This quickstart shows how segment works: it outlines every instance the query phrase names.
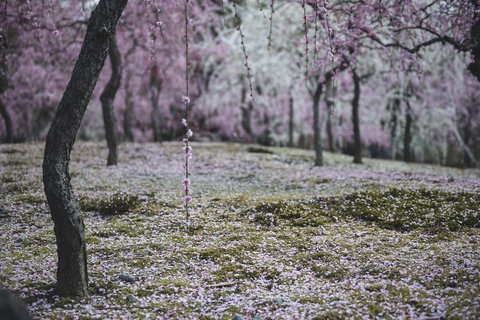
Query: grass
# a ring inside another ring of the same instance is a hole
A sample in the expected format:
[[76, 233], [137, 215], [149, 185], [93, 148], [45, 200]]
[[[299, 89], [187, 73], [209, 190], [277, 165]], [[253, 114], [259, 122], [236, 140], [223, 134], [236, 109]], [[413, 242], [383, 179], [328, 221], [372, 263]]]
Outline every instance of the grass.
[[[179, 319], [232, 319], [236, 312], [249, 319], [258, 314], [265, 319], [338, 319], [351, 318], [474, 319], [480, 317], [480, 229], [480, 171], [367, 159], [364, 165], [353, 165], [349, 156], [325, 153], [325, 167], [312, 167], [313, 152], [286, 148], [259, 148], [246, 145], [195, 143], [191, 180], [193, 190], [192, 219], [188, 227], [184, 222], [185, 214], [182, 207], [182, 156], [180, 143], [150, 144], [121, 144], [120, 149], [120, 164], [115, 168], [103, 166], [107, 151], [102, 144], [76, 143], [71, 162], [72, 182], [85, 220], [91, 295], [85, 299], [64, 298], [55, 295], [56, 248], [53, 228], [41, 181], [42, 144], [0, 145], [1, 165], [0, 209], [9, 215], [0, 219], [0, 284], [28, 304], [31, 314], [40, 319], [91, 319], [100, 318], [121, 319], [154, 318]], [[117, 275], [127, 271], [137, 279], [132, 283], [120, 281]], [[140, 301], [133, 304], [126, 299], [129, 293]], [[280, 297], [287, 301], [280, 305], [273, 300]], [[23, 235], [28, 236], [22, 243], [17, 240]]]

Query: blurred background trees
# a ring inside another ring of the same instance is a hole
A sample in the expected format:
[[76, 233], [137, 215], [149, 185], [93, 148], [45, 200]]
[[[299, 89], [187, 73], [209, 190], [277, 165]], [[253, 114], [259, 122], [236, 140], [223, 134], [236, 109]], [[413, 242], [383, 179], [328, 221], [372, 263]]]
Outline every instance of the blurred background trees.
[[[363, 156], [469, 167], [476, 166], [480, 157], [480, 85], [475, 75], [478, 47], [476, 21], [478, 6], [474, 1], [379, 0], [369, 1], [307, 1], [305, 6], [308, 35], [308, 77], [305, 78], [305, 35], [302, 2], [281, 0], [273, 1], [242, 0], [236, 2], [248, 57], [255, 101], [251, 99], [244, 58], [232, 1], [193, 1], [189, 12], [194, 33], [190, 42], [191, 124], [197, 140], [232, 141], [314, 149], [317, 144], [323, 149], [354, 155], [357, 163]], [[76, 0], [54, 0], [50, 2], [10, 1], [1, 4], [0, 17], [1, 54], [0, 83], [0, 138], [3, 143], [44, 140], [71, 73], [85, 34], [87, 22], [96, 3]], [[178, 140], [182, 135], [181, 121], [185, 106], [180, 99], [184, 90], [185, 61], [182, 5], [174, 1], [130, 0], [117, 26], [116, 37], [121, 59], [122, 79], [112, 105], [119, 141], [154, 142]], [[105, 140], [105, 132], [100, 97], [112, 74], [111, 63], [107, 61], [98, 81], [77, 137], [86, 140]], [[328, 52], [333, 49], [338, 80], [332, 82], [325, 78], [333, 67]], [[318, 103], [318, 144], [314, 138], [314, 103]], [[332, 29], [332, 48], [327, 35], [324, 6], [329, 14], [329, 23]], [[321, 94], [315, 102], [315, 93], [320, 86]]]

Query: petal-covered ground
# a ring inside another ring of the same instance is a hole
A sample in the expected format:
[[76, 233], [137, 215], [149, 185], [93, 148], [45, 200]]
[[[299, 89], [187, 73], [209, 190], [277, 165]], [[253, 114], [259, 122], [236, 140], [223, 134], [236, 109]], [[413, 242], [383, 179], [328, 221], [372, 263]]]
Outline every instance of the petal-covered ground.
[[480, 319], [480, 171], [380, 160], [364, 159], [364, 165], [354, 165], [350, 156], [324, 153], [325, 167], [313, 167], [313, 151], [284, 148], [262, 148], [239, 144], [193, 143], [193, 158], [191, 162], [192, 216], [187, 224], [182, 201], [183, 160], [182, 143], [146, 144], [121, 144], [118, 167], [105, 167], [107, 152], [105, 144], [76, 142], [70, 165], [71, 179], [85, 219], [91, 296], [83, 300], [59, 297], [55, 294], [56, 248], [53, 226], [43, 190], [41, 165], [43, 158], [43, 144], [0, 145], [0, 277], [0, 285], [26, 302], [34, 317], [40, 319], [231, 319], [237, 313], [245, 319], [375, 319]]

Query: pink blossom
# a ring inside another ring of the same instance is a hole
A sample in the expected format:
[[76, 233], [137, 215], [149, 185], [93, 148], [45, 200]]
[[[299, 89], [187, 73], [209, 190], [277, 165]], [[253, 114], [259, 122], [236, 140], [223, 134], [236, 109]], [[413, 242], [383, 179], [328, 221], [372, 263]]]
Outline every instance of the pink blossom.
[[188, 141], [188, 140], [189, 139], [185, 138], [182, 140], [185, 145]]
[[192, 201], [192, 197], [188, 196], [187, 195], [184, 199], [185, 203], [187, 204]]
[[193, 154], [189, 153], [185, 155], [184, 158], [185, 161], [189, 161], [192, 157], [192, 155]]
[[186, 128], [187, 126], [187, 120], [186, 119], [182, 119], [182, 123]]
[[190, 103], [190, 100], [188, 96], [182, 96], [182, 101], [185, 103]]
[[188, 154], [189, 153], [192, 151], [192, 147], [189, 146], [188, 148], [186, 147], [183, 148], [183, 151]]
[[187, 188], [185, 188], [184, 190], [183, 188], [183, 193], [184, 191], [185, 195], [189, 195], [191, 192], [191, 190]]
[[189, 139], [193, 134], [193, 131], [190, 129], [189, 129], [186, 134], [186, 135]]
[[188, 179], [184, 179], [182, 182], [182, 184], [186, 187], [190, 184], [190, 180]]

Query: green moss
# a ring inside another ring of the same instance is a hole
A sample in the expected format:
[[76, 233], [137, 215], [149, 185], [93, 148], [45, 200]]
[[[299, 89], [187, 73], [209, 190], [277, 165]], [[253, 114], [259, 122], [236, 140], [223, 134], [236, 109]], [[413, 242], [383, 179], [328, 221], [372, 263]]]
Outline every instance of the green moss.
[[215, 247], [209, 247], [211, 248], [204, 249], [199, 252], [199, 258], [202, 259], [216, 261], [220, 262], [229, 261], [234, 257], [235, 257], [240, 253], [238, 249], [234, 247], [229, 248]]
[[471, 227], [480, 227], [480, 217], [477, 210], [480, 205], [480, 195], [466, 192], [454, 193], [438, 190], [417, 189], [417, 190], [392, 188], [388, 191], [378, 192], [369, 191], [354, 193], [346, 196], [344, 204], [339, 209], [343, 215], [376, 222], [381, 227], [389, 229], [406, 230], [411, 230], [419, 228], [433, 228], [444, 227], [456, 232], [460, 226]]
[[315, 316], [312, 320], [336, 320], [344, 318], [342, 317], [338, 314], [339, 313], [333, 311], [330, 311], [324, 314]]
[[25, 194], [18, 197], [17, 196], [18, 201], [20, 201], [28, 203], [33, 205], [37, 205], [42, 204], [47, 202], [45, 194], [43, 192], [41, 193], [37, 193]]
[[99, 199], [97, 198], [91, 199], [93, 198], [82, 197], [79, 202], [80, 206], [83, 211], [95, 211], [107, 216], [122, 214], [135, 209], [138, 202], [138, 196], [122, 192], [118, 192], [108, 197], [104, 197]]
[[[438, 190], [417, 189], [417, 190], [392, 188], [386, 191], [372, 190], [353, 193], [344, 197], [318, 198], [307, 200], [297, 200], [270, 202], [263, 203], [248, 211], [247, 214], [252, 214], [255, 222], [265, 226], [275, 226], [284, 223], [291, 226], [308, 227], [317, 227], [336, 220], [340, 216], [347, 218], [351, 217], [376, 223], [381, 228], [407, 231], [422, 228], [434, 233], [440, 234], [445, 231], [457, 231], [462, 227], [480, 227], [480, 215], [478, 215], [478, 207], [480, 207], [480, 194], [464, 192], [456, 193]], [[444, 233], [442, 238], [449, 239]]]
[[350, 273], [350, 272], [347, 268], [341, 267], [334, 265], [324, 265], [322, 266], [313, 266], [311, 269], [315, 274], [316, 277], [328, 279], [341, 280], [347, 277]]
[[216, 276], [216, 281], [221, 282], [225, 282], [229, 280], [246, 279], [253, 279], [259, 277], [260, 273], [258, 269], [252, 265], [247, 267], [239, 264], [234, 263], [232, 264], [227, 264], [223, 266], [218, 270], [211, 273]]
[[249, 212], [255, 214], [254, 221], [262, 225], [269, 226], [276, 226], [283, 222], [291, 226], [308, 227], [306, 226], [317, 227], [333, 221], [334, 211], [331, 210], [329, 206], [329, 202], [335, 202], [337, 199], [329, 199], [329, 201], [307, 200], [299, 200], [281, 201], [270, 203], [262, 203]]

